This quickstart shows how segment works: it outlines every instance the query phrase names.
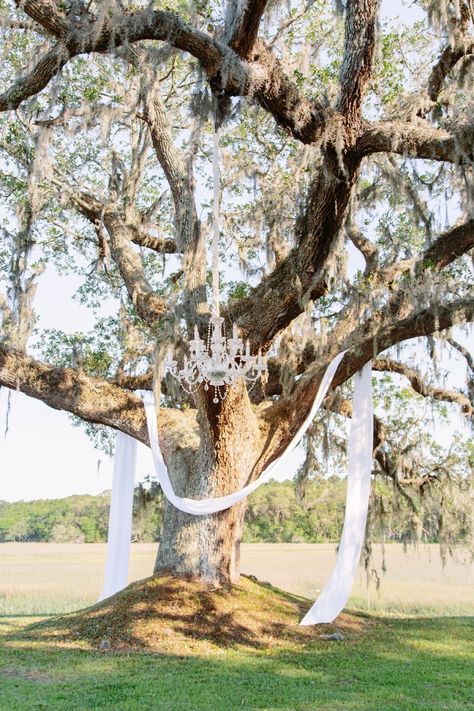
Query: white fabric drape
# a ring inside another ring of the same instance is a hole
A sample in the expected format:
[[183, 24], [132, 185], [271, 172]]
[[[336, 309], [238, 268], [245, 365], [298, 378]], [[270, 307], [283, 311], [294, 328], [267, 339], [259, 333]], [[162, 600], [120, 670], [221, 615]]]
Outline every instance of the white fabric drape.
[[[309, 625], [333, 621], [342, 610], [348, 599], [359, 560], [364, 538], [369, 499], [373, 440], [373, 412], [371, 383], [372, 365], [369, 361], [355, 377], [348, 466], [346, 505], [343, 531], [335, 566], [332, 574], [319, 597], [303, 619], [300, 624]], [[127, 581], [131, 531], [133, 496], [136, 454], [136, 441], [120, 432], [117, 437], [109, 530], [108, 553], [104, 588], [100, 599], [110, 596], [125, 586]], [[269, 479], [275, 467], [287, 458], [304, 436], [325, 396], [339, 364], [344, 356], [345, 350], [336, 356], [326, 370], [309, 414], [283, 454], [269, 466], [256, 481], [231, 494], [202, 500], [189, 499], [175, 494], [159, 445], [155, 405], [152, 398], [146, 397], [144, 401], [152, 455], [158, 480], [166, 497], [176, 508], [193, 515], [206, 515], [227, 509], [247, 496]]]
[[344, 355], [345, 351], [340, 353], [335, 357], [326, 370], [309, 414], [283, 454], [268, 466], [256, 481], [249, 484], [238, 491], [228, 495], [200, 500], [191, 499], [177, 496], [174, 491], [159, 445], [155, 405], [152, 397], [146, 397], [144, 401], [145, 407], [151, 448], [157, 477], [165, 495], [174, 506], [184, 512], [195, 515], [208, 515], [228, 508], [237, 503], [257, 489], [260, 485], [269, 479], [275, 467], [283, 461], [298, 444], [307, 430], [324, 398], [338, 366]]
[[343, 530], [335, 566], [332, 574], [321, 593], [300, 624], [309, 625], [332, 622], [345, 606], [350, 594], [364, 539], [369, 500], [372, 463], [373, 435], [373, 411], [371, 377], [373, 364], [369, 361], [355, 377], [349, 449], [349, 458], [347, 482], [346, 505]]
[[117, 432], [113, 472], [113, 479], [108, 534], [107, 556], [103, 589], [99, 599], [102, 600], [114, 594], [125, 587], [127, 583], [132, 524], [132, 515], [136, 462], [137, 440], [121, 432]]

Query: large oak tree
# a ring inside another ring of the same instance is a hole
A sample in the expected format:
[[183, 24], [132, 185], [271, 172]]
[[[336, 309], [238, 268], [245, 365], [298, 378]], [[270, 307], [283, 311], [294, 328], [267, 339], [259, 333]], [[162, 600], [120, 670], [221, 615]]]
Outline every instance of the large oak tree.
[[[5, 288], [1, 295], [0, 382], [90, 423], [123, 431], [147, 444], [144, 408], [136, 390], [154, 388], [161, 396], [158, 424], [164, 453], [177, 494], [200, 498], [228, 493], [255, 479], [285, 448], [307, 414], [327, 364], [342, 348], [348, 351], [334, 378], [336, 393], [366, 361], [375, 357], [375, 369], [403, 375], [422, 396], [453, 402], [472, 417], [472, 392], [448, 390], [425, 379], [394, 347], [415, 338], [429, 342], [444, 332], [443, 346], [462, 354], [472, 370], [470, 355], [448, 332], [453, 326], [474, 321], [474, 296], [472, 288], [474, 124], [472, 120], [473, 10], [470, 0], [417, 2], [425, 18], [407, 27], [381, 22], [379, 0], [288, 2], [171, 3], [164, 9], [143, 1], [127, 4], [117, 0], [1, 0], [2, 36], [0, 158]], [[242, 337], [269, 354], [269, 380], [248, 392], [241, 382], [230, 389], [217, 405], [203, 388], [190, 396], [162, 374], [163, 352], [171, 342], [182, 356], [195, 323], [204, 335], [208, 320], [206, 249], [213, 108], [219, 124], [223, 166], [223, 312], [229, 329], [236, 322]], [[243, 503], [217, 515], [194, 518], [167, 505], [156, 568], [222, 582], [237, 579]], [[96, 312], [98, 326], [89, 334], [46, 332], [34, 339], [41, 356], [33, 356], [34, 294], [43, 270], [54, 267], [63, 272], [83, 273], [79, 298]], [[376, 421], [376, 467], [405, 491], [403, 477], [384, 440], [384, 424]], [[325, 406], [350, 417], [350, 402], [332, 394]], [[101, 314], [102, 302], [115, 298], [117, 316]], [[418, 476], [418, 487], [437, 476], [432, 472]]]

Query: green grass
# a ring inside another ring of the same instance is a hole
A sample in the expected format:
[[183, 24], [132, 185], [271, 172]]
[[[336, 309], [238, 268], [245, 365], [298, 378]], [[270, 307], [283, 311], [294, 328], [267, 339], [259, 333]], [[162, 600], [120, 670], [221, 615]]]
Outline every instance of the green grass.
[[101, 653], [82, 648], [80, 644], [61, 647], [54, 642], [37, 644], [21, 638], [19, 630], [34, 620], [30, 618], [4, 618], [0, 619], [0, 711], [62, 710], [153, 711], [158, 710], [182, 711], [257, 709], [285, 711], [346, 709], [351, 711], [370, 710], [412, 711], [417, 709], [463, 711], [474, 708], [473, 620], [469, 618], [401, 619], [380, 619], [360, 635], [348, 635], [343, 642], [315, 642], [298, 649], [290, 647], [276, 650], [220, 650], [208, 655], [195, 656]]
[[[191, 640], [167, 654], [97, 652], [76, 640], [61, 644], [47, 635], [34, 640], [21, 635], [21, 630], [50, 613], [59, 613], [94, 603], [102, 580], [105, 546], [56, 546], [37, 544], [3, 544], [0, 586], [0, 711], [185, 711], [232, 711], [236, 709], [276, 711], [418, 711], [474, 711], [474, 630], [472, 580], [465, 561], [449, 560], [446, 570], [442, 570], [436, 549], [424, 548], [405, 555], [397, 545], [387, 549], [388, 571], [379, 596], [371, 586], [369, 601], [362, 573], [355, 586], [349, 607], [363, 609], [370, 605], [376, 623], [346, 634], [345, 642], [317, 641], [297, 646], [225, 649]], [[334, 546], [250, 545], [243, 548], [244, 569], [280, 587], [313, 599], [333, 566]], [[146, 577], [152, 568], [155, 546], [132, 546], [132, 579]]]

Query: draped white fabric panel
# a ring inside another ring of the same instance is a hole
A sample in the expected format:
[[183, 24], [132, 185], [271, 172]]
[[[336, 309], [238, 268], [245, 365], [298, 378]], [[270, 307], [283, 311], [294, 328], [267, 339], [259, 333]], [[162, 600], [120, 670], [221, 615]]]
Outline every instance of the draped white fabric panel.
[[108, 535], [107, 556], [103, 589], [99, 600], [102, 600], [114, 594], [125, 587], [127, 583], [132, 524], [132, 516], [136, 461], [137, 440], [121, 432], [117, 432], [113, 473], [112, 494], [110, 508]]
[[[372, 365], [370, 361], [355, 377], [350, 441], [345, 518], [342, 536], [334, 570], [318, 599], [303, 619], [300, 624], [309, 625], [333, 621], [342, 610], [348, 599], [359, 560], [364, 538], [369, 498], [372, 461], [373, 433], [373, 412], [371, 382]], [[127, 583], [131, 530], [136, 454], [136, 440], [118, 432], [115, 455], [105, 583], [100, 600], [108, 597], [124, 587]], [[247, 496], [269, 479], [275, 467], [287, 458], [304, 436], [325, 396], [339, 364], [344, 356], [345, 351], [336, 356], [326, 370], [309, 414], [283, 454], [269, 466], [256, 481], [231, 494], [202, 500], [189, 499], [175, 494], [159, 445], [155, 404], [152, 398], [147, 397], [144, 402], [152, 454], [158, 480], [166, 497], [176, 508], [193, 515], [206, 515], [227, 509]]]
[[174, 491], [159, 445], [156, 411], [153, 399], [148, 397], [144, 400], [151, 448], [157, 477], [165, 495], [174, 506], [184, 512], [195, 515], [208, 515], [228, 508], [237, 503], [257, 489], [260, 485], [269, 479], [275, 467], [283, 461], [298, 444], [307, 430], [324, 398], [338, 366], [344, 355], [345, 351], [338, 354], [329, 365], [324, 375], [309, 415], [304, 422], [283, 454], [268, 466], [256, 481], [249, 484], [238, 491], [228, 495], [202, 500], [198, 500], [177, 496]]
[[371, 377], [373, 364], [369, 361], [355, 377], [351, 426], [345, 515], [342, 536], [333, 573], [324, 587], [320, 595], [301, 622], [301, 626], [332, 622], [345, 606], [350, 594], [364, 539], [369, 500], [372, 463], [373, 437], [373, 411]]

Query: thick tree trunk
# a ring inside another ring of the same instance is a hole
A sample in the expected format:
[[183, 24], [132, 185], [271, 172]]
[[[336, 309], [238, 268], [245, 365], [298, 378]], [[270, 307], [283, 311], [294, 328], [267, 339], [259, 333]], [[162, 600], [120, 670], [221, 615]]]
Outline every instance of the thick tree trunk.
[[[200, 440], [198, 449], [194, 443], [177, 442], [172, 451], [164, 452], [175, 491], [178, 495], [199, 499], [228, 494], [240, 489], [255, 476], [260, 438], [258, 423], [243, 384], [237, 384], [227, 392], [226, 400], [216, 405], [212, 401], [213, 393], [203, 391], [198, 395]], [[165, 506], [164, 526], [154, 571], [168, 571], [177, 575], [189, 575], [207, 582], [222, 584], [237, 581], [239, 576], [239, 552], [246, 502], [216, 514], [205, 516], [193, 516], [180, 511], [167, 502]]]
[[240, 545], [245, 507], [245, 501], [223, 512], [207, 516], [193, 516], [177, 510], [170, 504], [166, 503], [163, 529], [154, 572], [165, 570], [177, 575], [189, 575], [207, 582], [218, 584], [237, 582], [240, 574]]

